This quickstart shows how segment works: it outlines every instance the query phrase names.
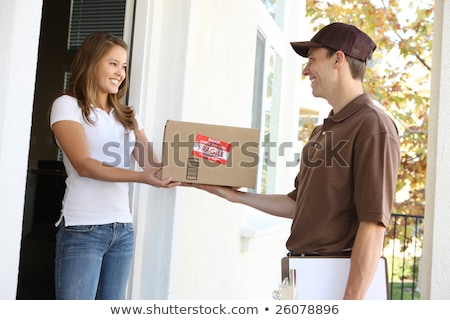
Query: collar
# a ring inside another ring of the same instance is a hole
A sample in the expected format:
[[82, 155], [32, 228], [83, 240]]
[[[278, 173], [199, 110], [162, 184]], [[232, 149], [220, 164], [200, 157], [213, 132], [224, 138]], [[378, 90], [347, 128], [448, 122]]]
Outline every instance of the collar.
[[95, 110], [99, 110], [107, 114], [108, 115], [113, 115], [111, 114], [115, 113], [115, 108], [113, 107], [112, 106], [109, 112], [107, 112], [103, 109], [92, 104], [91, 103], [91, 107], [93, 110], [97, 109]]
[[329, 114], [328, 118], [324, 119], [324, 126], [328, 125], [326, 124], [332, 125], [332, 123], [337, 123], [342, 122], [350, 117], [359, 111], [360, 111], [361, 107], [367, 105], [368, 101], [370, 104], [370, 97], [368, 93], [363, 93], [355, 98], [350, 102], [342, 109], [338, 113], [334, 114], [333, 109]]

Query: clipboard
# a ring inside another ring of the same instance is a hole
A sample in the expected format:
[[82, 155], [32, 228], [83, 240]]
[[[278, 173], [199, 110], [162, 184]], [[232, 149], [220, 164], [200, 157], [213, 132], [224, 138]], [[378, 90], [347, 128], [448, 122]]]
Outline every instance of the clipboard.
[[[342, 257], [300, 256], [298, 257], [285, 257], [281, 259], [282, 269], [282, 283], [279, 290], [275, 291], [273, 295], [275, 299], [312, 300], [342, 300], [345, 290], [350, 268], [351, 257]], [[387, 264], [385, 258], [381, 257], [374, 277], [366, 295], [366, 300], [389, 300]]]

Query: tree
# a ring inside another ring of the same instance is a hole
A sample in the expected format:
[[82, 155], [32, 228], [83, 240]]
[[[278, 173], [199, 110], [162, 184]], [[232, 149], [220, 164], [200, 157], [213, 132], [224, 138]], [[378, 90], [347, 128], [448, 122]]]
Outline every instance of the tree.
[[[415, 1], [411, 0], [330, 0], [326, 1], [314, 0], [306, 0], [306, 13], [315, 31], [332, 22], [342, 22], [352, 24], [363, 30], [373, 39], [377, 46], [367, 72], [365, 86], [366, 91], [393, 117], [399, 129], [401, 145], [401, 160], [396, 198], [393, 212], [408, 215], [424, 216], [427, 151], [428, 112], [430, 100], [431, 59], [434, 0]], [[396, 237], [405, 237], [407, 243], [414, 241], [412, 233], [404, 232]], [[396, 226], [391, 224], [387, 231], [386, 240], [392, 239]], [[306, 137], [306, 132], [311, 130], [311, 125], [306, 125], [301, 136]], [[398, 227], [398, 230], [409, 230]]]
[[367, 72], [365, 88], [395, 120], [399, 128], [401, 140], [401, 163], [397, 188], [397, 197], [393, 212], [417, 215], [424, 215], [427, 148], [427, 132], [430, 97], [431, 56], [434, 1], [430, 0], [417, 1], [411, 0], [332, 0], [326, 1], [306, 0], [306, 15], [310, 20], [315, 31], [327, 24], [338, 21], [355, 25], [369, 34], [378, 46]]

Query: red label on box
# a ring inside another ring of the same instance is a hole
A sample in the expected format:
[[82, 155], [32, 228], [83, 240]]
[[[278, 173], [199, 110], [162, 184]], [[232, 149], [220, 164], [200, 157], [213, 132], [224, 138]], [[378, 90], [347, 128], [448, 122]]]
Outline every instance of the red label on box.
[[215, 139], [203, 135], [197, 134], [192, 154], [197, 157], [206, 159], [213, 162], [217, 162], [222, 164], [226, 164], [231, 148], [231, 144]]

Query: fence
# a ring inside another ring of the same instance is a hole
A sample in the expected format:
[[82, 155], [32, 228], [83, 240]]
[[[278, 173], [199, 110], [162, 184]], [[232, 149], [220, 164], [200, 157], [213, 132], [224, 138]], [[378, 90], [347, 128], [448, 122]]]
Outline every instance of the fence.
[[421, 271], [420, 264], [422, 252], [423, 226], [423, 216], [419, 216], [399, 214], [392, 214], [392, 220], [390, 225], [386, 232], [385, 241], [385, 245], [383, 251], [383, 255], [386, 259], [388, 266], [389, 288], [389, 295], [392, 300], [416, 300], [420, 299], [420, 285]]

